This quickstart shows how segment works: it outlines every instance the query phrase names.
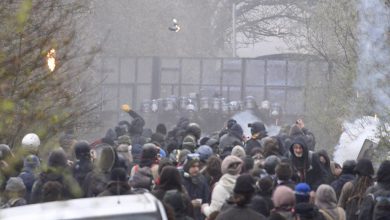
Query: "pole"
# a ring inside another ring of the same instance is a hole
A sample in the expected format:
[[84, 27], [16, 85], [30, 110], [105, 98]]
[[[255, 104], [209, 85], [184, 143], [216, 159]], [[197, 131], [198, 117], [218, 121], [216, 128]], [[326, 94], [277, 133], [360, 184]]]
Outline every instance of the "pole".
[[236, 3], [233, 3], [232, 8], [232, 49], [233, 53], [232, 56], [235, 57], [236, 57], [236, 20], [235, 22], [236, 18]]

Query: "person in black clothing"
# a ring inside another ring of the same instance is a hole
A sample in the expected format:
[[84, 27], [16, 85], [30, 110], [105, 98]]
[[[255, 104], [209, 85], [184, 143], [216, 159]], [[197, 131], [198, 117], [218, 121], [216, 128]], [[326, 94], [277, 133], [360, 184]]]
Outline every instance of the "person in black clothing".
[[93, 165], [91, 157], [91, 149], [88, 143], [83, 141], [75, 144], [74, 149], [76, 159], [76, 163], [74, 165], [72, 170], [73, 172], [73, 177], [76, 179], [80, 186], [82, 186], [85, 178], [89, 172], [93, 170]]
[[105, 191], [104, 191], [98, 195], [100, 197], [104, 196], [121, 195], [125, 195], [132, 194], [132, 191], [130, 186], [128, 183], [128, 177], [126, 171], [122, 168], [114, 168], [111, 172], [110, 177], [110, 181], [107, 186]]
[[308, 183], [313, 190], [316, 190], [318, 186], [322, 184], [327, 182], [327, 177], [328, 177], [327, 173], [321, 165], [320, 159], [318, 154], [310, 152], [309, 151], [305, 141], [303, 137], [298, 137], [293, 141], [291, 147], [290, 145], [290, 150], [291, 162], [294, 174], [297, 175], [296, 182], [304, 182]]
[[233, 197], [233, 201], [236, 204], [219, 214], [216, 219], [219, 220], [228, 220], [245, 219], [249, 220], [250, 219], [256, 219], [261, 220], [266, 219], [263, 215], [255, 211], [247, 205], [251, 203], [251, 199], [255, 191], [255, 181], [250, 174], [243, 174], [237, 178], [237, 180], [233, 190], [234, 194]]
[[355, 174], [354, 170], [356, 165], [356, 161], [354, 160], [348, 160], [343, 163], [342, 172], [338, 179], [334, 180], [331, 184], [336, 193], [337, 198], [339, 198], [344, 184], [355, 179]]
[[263, 151], [264, 150], [261, 144], [261, 139], [262, 139], [267, 136], [267, 132], [263, 123], [261, 122], [255, 122], [247, 125], [251, 128], [251, 137], [246, 143], [245, 150], [247, 155], [249, 155], [253, 156], [252, 153], [253, 149], [258, 148], [262, 150]]

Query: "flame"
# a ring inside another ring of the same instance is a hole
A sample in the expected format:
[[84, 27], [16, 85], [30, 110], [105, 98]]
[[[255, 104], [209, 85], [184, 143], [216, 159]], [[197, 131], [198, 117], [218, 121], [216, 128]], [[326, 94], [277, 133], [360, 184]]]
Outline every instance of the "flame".
[[55, 49], [51, 49], [47, 54], [47, 63], [48, 67], [52, 73], [55, 69], [56, 65], [56, 62], [55, 64], [56, 60], [55, 57], [56, 53]]

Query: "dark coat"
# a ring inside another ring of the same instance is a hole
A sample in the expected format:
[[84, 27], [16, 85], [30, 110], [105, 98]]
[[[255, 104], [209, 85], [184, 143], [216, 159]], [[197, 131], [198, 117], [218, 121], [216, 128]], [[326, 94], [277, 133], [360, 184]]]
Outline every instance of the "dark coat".
[[216, 220], [233, 220], [242, 219], [249, 220], [253, 219], [260, 220], [264, 220], [267, 218], [263, 215], [255, 211], [248, 207], [239, 207], [235, 205], [225, 211], [221, 213], [217, 216]]
[[55, 181], [59, 182], [62, 186], [62, 196], [61, 196], [63, 200], [69, 199], [80, 198], [83, 194], [81, 189], [78, 183], [73, 177], [69, 171], [62, 169], [50, 169], [50, 168], [46, 171], [41, 173], [38, 178], [35, 182], [32, 189], [31, 198], [31, 203], [36, 203], [43, 202], [43, 187], [46, 182], [51, 181]]
[[127, 182], [113, 181], [112, 181], [108, 183], [106, 190], [105, 190], [97, 196], [100, 197], [105, 196], [120, 195], [125, 195], [132, 194], [132, 191], [130, 186]]
[[[290, 147], [290, 157], [293, 170], [295, 174], [298, 174], [299, 178], [299, 182], [305, 182], [310, 185], [311, 189], [316, 190], [318, 186], [322, 184], [327, 183], [328, 174], [325, 169], [321, 165], [320, 160], [318, 154], [310, 152], [306, 144], [306, 143], [302, 137], [297, 137], [299, 138], [294, 139]], [[293, 148], [294, 144], [298, 144], [302, 146], [303, 150], [303, 154], [301, 158], [295, 156]]]
[[245, 145], [245, 149], [246, 155], [252, 155], [252, 153], [253, 149], [257, 148], [261, 149], [262, 153], [263, 151], [263, 149], [261, 143], [259, 139], [254, 139], [252, 138], [248, 140]]
[[[210, 190], [207, 182], [203, 175], [200, 174], [196, 177], [184, 177], [183, 180], [183, 184], [191, 200], [198, 199], [202, 199], [202, 204], [205, 203], [210, 203]], [[204, 219], [200, 211], [200, 209], [194, 209], [194, 219]]]
[[353, 180], [355, 177], [355, 175], [351, 174], [342, 174], [337, 178], [339, 179], [334, 180], [331, 184], [331, 185], [335, 191], [337, 196], [337, 198], [339, 198], [343, 187], [345, 183], [346, 183]]

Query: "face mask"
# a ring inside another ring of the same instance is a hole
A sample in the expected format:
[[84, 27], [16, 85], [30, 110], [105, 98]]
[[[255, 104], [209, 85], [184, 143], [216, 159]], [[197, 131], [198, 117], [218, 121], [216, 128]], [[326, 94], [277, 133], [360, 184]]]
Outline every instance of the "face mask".
[[301, 158], [303, 155], [303, 153], [299, 153], [298, 155], [298, 153], [294, 153], [296, 157]]

